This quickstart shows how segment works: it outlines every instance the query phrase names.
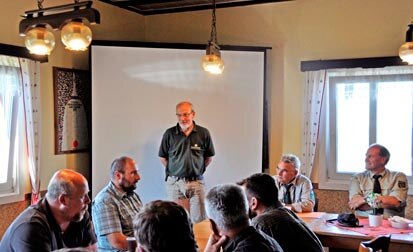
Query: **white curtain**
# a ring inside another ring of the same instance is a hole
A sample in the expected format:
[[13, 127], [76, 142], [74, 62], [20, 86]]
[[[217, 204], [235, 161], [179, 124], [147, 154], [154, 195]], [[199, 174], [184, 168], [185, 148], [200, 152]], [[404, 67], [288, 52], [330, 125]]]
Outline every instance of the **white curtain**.
[[31, 203], [34, 204], [39, 200], [40, 194], [40, 144], [41, 131], [40, 103], [40, 89], [39, 85], [40, 81], [40, 63], [38, 62], [26, 59], [19, 59], [21, 70], [22, 81], [23, 99], [25, 117], [26, 141], [28, 160], [27, 160], [32, 191]]
[[320, 126], [320, 117], [324, 94], [325, 87], [326, 83], [326, 70], [322, 70], [318, 71], [310, 71], [305, 73], [305, 78], [304, 82], [305, 88], [305, 93], [304, 100], [305, 98], [304, 111], [303, 140], [301, 161], [302, 161], [301, 171], [300, 172], [306, 176], [311, 177], [315, 155], [317, 148], [317, 142]]

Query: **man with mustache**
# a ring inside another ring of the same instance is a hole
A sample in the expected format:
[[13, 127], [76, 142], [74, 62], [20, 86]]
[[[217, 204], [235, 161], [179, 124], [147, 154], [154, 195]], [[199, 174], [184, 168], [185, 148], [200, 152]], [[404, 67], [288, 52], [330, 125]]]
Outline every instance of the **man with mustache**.
[[90, 203], [88, 181], [79, 173], [68, 169], [64, 169], [56, 172], [50, 180], [45, 198], [41, 199], [38, 203], [29, 207], [20, 214], [8, 228], [0, 243], [0, 251], [4, 252], [13, 251], [25, 252], [34, 251], [43, 252], [56, 250], [64, 248], [77, 248], [81, 247], [86, 248], [92, 251], [96, 251], [96, 239], [90, 217], [87, 210]]
[[190, 212], [191, 220], [195, 223], [200, 222], [206, 218], [204, 203], [204, 199], [205, 195], [203, 174], [210, 163], [215, 153], [213, 143], [208, 129], [200, 126], [194, 122], [195, 112], [193, 105], [187, 101], [182, 101], [176, 105], [176, 114], [178, 121], [177, 125], [166, 130], [163, 136], [159, 151], [159, 155], [161, 162], [165, 168], [166, 176], [166, 188], [168, 200], [173, 201], [182, 206]]
[[107, 186], [98, 193], [92, 203], [92, 210], [93, 222], [98, 240], [98, 247], [99, 251], [127, 251], [128, 248], [127, 237], [134, 237], [133, 224], [133, 218], [140, 211], [142, 204], [140, 198], [134, 191], [136, 188], [136, 183], [140, 180], [140, 176], [136, 167], [135, 161], [128, 157], [121, 157], [114, 160], [111, 166], [111, 180]]

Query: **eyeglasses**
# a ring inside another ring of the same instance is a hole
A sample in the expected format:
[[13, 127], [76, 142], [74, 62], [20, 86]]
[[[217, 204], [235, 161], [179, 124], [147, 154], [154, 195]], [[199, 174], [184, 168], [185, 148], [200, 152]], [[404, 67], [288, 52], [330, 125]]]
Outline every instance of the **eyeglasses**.
[[188, 113], [181, 113], [183, 114], [176, 113], [176, 116], [179, 117], [188, 117], [192, 114], [194, 113], [192, 112]]

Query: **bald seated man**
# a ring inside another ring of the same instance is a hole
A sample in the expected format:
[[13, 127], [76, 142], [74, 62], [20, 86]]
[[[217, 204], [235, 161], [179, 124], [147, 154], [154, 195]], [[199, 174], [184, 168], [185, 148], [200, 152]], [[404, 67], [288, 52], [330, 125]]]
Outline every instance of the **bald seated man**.
[[29, 207], [18, 216], [8, 228], [0, 243], [0, 251], [5, 252], [28, 252], [32, 251], [41, 252], [47, 252], [64, 248], [73, 248], [80, 247], [88, 249], [91, 251], [97, 251], [96, 240], [89, 214], [87, 210], [90, 202], [88, 182], [81, 174], [69, 169], [64, 169], [56, 172], [50, 180], [46, 197], [42, 199], [36, 204]]

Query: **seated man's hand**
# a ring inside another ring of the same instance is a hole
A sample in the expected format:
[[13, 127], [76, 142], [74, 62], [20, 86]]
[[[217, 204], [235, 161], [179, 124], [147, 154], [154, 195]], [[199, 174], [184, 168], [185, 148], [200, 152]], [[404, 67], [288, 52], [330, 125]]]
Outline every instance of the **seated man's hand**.
[[399, 201], [396, 197], [392, 196], [381, 196], [381, 195], [377, 197], [377, 200], [381, 207], [386, 208], [399, 207], [401, 205], [401, 201]]
[[300, 203], [295, 203], [291, 204], [291, 210], [295, 212], [300, 213], [302, 212], [302, 208]]
[[359, 195], [355, 195], [349, 202], [348, 204], [351, 210], [352, 209], [354, 210], [360, 207], [361, 206], [366, 203], [366, 202], [363, 196]]
[[204, 252], [219, 252], [221, 251], [221, 247], [226, 243], [227, 239], [227, 237], [225, 236], [220, 236], [213, 234], [211, 234], [209, 238], [206, 246], [204, 250]]

